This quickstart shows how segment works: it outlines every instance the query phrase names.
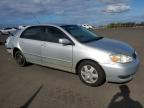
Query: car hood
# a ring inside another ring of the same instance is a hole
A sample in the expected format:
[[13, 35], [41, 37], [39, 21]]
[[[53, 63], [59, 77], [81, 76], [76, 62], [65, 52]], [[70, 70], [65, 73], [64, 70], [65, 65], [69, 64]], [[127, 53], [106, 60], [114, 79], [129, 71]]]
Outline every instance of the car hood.
[[105, 38], [103, 38], [100, 40], [87, 43], [86, 44], [91, 47], [100, 49], [106, 51], [108, 51], [112, 53], [121, 54], [132, 55], [134, 53], [134, 49], [129, 45], [123, 42], [111, 39]]

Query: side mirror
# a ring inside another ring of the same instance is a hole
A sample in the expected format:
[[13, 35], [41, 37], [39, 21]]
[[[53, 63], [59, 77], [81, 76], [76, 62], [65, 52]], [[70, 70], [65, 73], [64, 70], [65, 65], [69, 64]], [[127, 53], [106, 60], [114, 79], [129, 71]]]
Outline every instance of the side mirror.
[[64, 38], [60, 38], [62, 39], [59, 39], [59, 43], [65, 45], [71, 45], [72, 44], [70, 40]]

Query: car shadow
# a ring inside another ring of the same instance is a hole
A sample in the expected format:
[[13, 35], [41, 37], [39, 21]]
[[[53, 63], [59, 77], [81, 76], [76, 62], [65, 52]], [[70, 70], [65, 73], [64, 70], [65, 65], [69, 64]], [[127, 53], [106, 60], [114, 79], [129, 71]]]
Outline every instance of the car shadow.
[[138, 101], [134, 100], [130, 97], [130, 91], [128, 86], [126, 85], [121, 85], [120, 87], [119, 85], [120, 92], [119, 92], [113, 96], [113, 97], [109, 105], [108, 104], [108, 108], [143, 108], [143, 107]]
[[29, 67], [35, 64], [31, 63], [28, 62], [25, 67]]

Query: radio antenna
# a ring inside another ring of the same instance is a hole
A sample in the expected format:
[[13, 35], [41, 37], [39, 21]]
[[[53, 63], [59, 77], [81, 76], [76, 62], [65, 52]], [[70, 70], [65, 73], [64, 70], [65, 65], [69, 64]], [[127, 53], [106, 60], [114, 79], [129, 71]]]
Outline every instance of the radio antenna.
[[32, 14], [33, 17], [38, 24], [41, 24], [36, 15]]

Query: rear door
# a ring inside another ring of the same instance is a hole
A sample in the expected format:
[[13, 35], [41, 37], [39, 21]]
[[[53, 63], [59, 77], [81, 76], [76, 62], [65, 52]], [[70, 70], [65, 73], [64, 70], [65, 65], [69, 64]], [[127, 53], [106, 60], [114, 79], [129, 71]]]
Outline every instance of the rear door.
[[43, 41], [44, 32], [44, 27], [40, 26], [33, 26], [35, 27], [31, 27], [25, 30], [20, 37], [19, 41], [20, 43], [19, 42], [22, 51], [24, 55], [25, 56], [27, 61], [38, 64], [41, 64], [42, 63], [41, 56], [41, 46], [43, 43], [42, 39]]

